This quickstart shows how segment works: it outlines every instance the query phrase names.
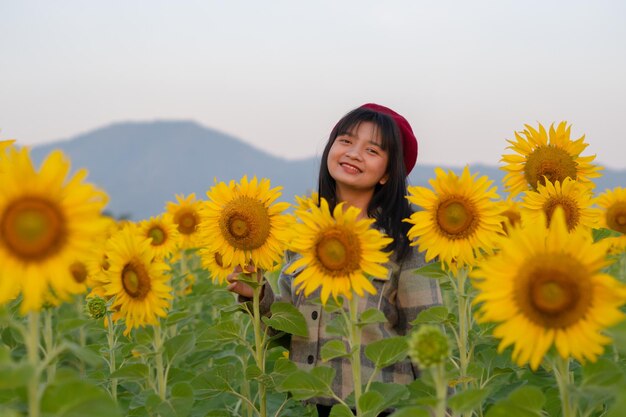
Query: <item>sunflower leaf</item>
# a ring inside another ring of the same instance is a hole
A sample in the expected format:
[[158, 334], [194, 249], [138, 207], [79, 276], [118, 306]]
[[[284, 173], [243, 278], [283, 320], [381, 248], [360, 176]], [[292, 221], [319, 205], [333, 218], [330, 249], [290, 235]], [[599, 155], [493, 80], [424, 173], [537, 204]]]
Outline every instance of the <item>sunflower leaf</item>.
[[387, 319], [383, 312], [375, 308], [371, 308], [361, 313], [358, 324], [359, 326], [363, 326], [371, 324], [380, 323], [386, 323]]
[[365, 355], [374, 363], [377, 368], [383, 368], [404, 359], [407, 355], [408, 349], [408, 344], [405, 337], [399, 336], [380, 340], [371, 343], [365, 347]]
[[448, 278], [448, 273], [442, 269], [440, 262], [432, 262], [414, 270], [414, 273], [428, 278], [435, 279], [443, 279]]
[[419, 313], [415, 320], [414, 319], [411, 323], [413, 326], [421, 324], [442, 324], [450, 322], [451, 320], [450, 314], [446, 306], [435, 306], [427, 309]]
[[354, 417], [354, 415], [350, 408], [345, 405], [341, 404], [334, 404], [330, 412], [329, 417]]
[[359, 399], [359, 408], [362, 413], [362, 417], [374, 417], [384, 410], [384, 405], [385, 403], [383, 395], [375, 391], [368, 391], [363, 394]]
[[289, 303], [279, 302], [274, 302], [271, 307], [272, 317], [262, 317], [263, 322], [267, 325], [277, 330], [286, 332], [295, 335], [304, 337], [308, 337], [308, 331], [306, 321], [303, 315], [296, 307]]
[[347, 353], [346, 347], [343, 341], [335, 339], [328, 342], [323, 345], [321, 349], [321, 356], [323, 361], [327, 361], [336, 358], [341, 357], [345, 357], [349, 356], [348, 351]]

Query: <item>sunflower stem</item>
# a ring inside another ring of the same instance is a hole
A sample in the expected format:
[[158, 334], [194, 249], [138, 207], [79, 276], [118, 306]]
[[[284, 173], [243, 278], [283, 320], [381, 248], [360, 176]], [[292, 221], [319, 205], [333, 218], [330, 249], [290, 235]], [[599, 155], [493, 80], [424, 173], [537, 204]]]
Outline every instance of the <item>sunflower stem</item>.
[[[110, 374], [114, 373], [116, 369], [116, 360], [115, 355], [116, 343], [117, 339], [115, 336], [115, 330], [113, 321], [110, 312], [106, 313], [107, 327], [107, 338], [109, 353], [109, 370]], [[117, 378], [111, 378], [110, 385], [110, 392], [111, 396], [116, 403], [117, 401]]]
[[[54, 350], [54, 344], [52, 324], [52, 316], [53, 312], [51, 308], [44, 309], [44, 321], [43, 336], [45, 347], [45, 351], [46, 355], [47, 355]], [[56, 363], [52, 363], [46, 367], [46, 374], [48, 385], [53, 381], [56, 371]]]
[[37, 311], [30, 311], [28, 314], [28, 330], [26, 342], [27, 355], [28, 361], [32, 369], [32, 374], [28, 386], [28, 403], [29, 417], [39, 417], [40, 413], [39, 402], [39, 379], [40, 375], [39, 366], [40, 359], [39, 352], [39, 348], [40, 336], [39, 331], [40, 313]]
[[352, 368], [354, 391], [354, 400], [357, 413], [357, 417], [361, 415], [359, 404], [359, 400], [362, 393], [361, 368], [361, 360], [360, 356], [361, 346], [361, 330], [358, 324], [358, 298], [353, 295], [349, 303], [350, 323], [349, 322], [350, 334], [351, 364]]
[[[84, 298], [80, 297], [76, 297], [76, 303], [75, 305], [77, 310], [77, 314], [80, 318], [84, 318]], [[78, 330], [79, 334], [78, 335], [78, 339], [80, 347], [83, 348], [86, 346], [86, 335], [85, 331], [84, 326], [80, 326]], [[84, 377], [86, 372], [84, 360], [83, 362], [82, 358], [79, 362], [79, 370], [81, 377]]]
[[562, 417], [575, 417], [576, 413], [574, 405], [570, 397], [569, 390], [569, 386], [572, 382], [569, 366], [570, 362], [569, 358], [566, 359], [557, 354], [553, 368], [556, 381], [558, 386], [562, 409]]
[[[461, 268], [458, 272], [456, 277], [457, 281], [455, 288], [457, 293], [458, 317], [459, 333], [458, 331], [459, 368], [460, 378], [464, 388], [467, 388], [467, 382], [465, 381], [467, 374], [467, 370], [469, 363], [469, 353], [468, 346], [470, 318], [469, 301], [465, 290], [467, 274], [467, 270], [465, 268]], [[449, 279], [454, 280], [455, 276]]]
[[157, 379], [157, 386], [158, 394], [162, 401], [166, 400], [166, 388], [167, 380], [165, 374], [164, 364], [163, 357], [163, 342], [164, 342], [159, 322], [153, 326], [154, 334], [154, 339], [153, 344], [156, 356], [155, 355], [155, 360]]
[[433, 380], [435, 384], [437, 403], [435, 410], [435, 417], [446, 417], [446, 408], [447, 386], [447, 380], [445, 374], [445, 367], [444, 363], [440, 363], [430, 369]]
[[[253, 326], [255, 342], [255, 355], [256, 363], [262, 374], [265, 374], [265, 363], [264, 356], [265, 351], [264, 342], [261, 330], [260, 303], [261, 292], [263, 287], [260, 285], [253, 289]], [[259, 381], [258, 385], [259, 401], [259, 409], [261, 417], [266, 417], [267, 413], [267, 407], [266, 388], [263, 381]]]

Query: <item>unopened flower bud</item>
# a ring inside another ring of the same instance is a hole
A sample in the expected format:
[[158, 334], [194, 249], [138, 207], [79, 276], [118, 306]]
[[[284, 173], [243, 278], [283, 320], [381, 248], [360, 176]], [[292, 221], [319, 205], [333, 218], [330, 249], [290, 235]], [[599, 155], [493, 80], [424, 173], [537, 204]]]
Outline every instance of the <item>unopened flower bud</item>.
[[98, 319], [103, 317], [107, 312], [107, 308], [106, 301], [102, 298], [98, 296], [89, 299], [87, 303], [87, 312], [90, 317], [94, 319]]
[[450, 354], [450, 344], [448, 338], [444, 335], [439, 327], [432, 325], [423, 325], [416, 331], [412, 332], [409, 341], [409, 355], [414, 362], [419, 366], [423, 368], [428, 368], [445, 362]]

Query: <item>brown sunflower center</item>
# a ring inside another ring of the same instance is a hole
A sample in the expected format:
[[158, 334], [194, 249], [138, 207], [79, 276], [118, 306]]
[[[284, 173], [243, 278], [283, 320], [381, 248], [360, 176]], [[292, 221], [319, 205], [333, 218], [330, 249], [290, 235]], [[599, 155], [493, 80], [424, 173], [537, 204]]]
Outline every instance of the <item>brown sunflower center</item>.
[[518, 225], [521, 221], [521, 215], [519, 211], [514, 209], [508, 209], [501, 213], [506, 219], [502, 224], [503, 231], [508, 235], [509, 229], [508, 231], [509, 226], [514, 227]]
[[572, 231], [579, 224], [580, 218], [580, 210], [577, 203], [570, 198], [562, 196], [555, 196], [547, 200], [543, 205], [543, 209], [547, 216], [548, 227], [550, 223], [555, 209], [560, 206], [564, 212], [568, 231]]
[[78, 261], [70, 264], [70, 272], [75, 282], [80, 284], [84, 282], [87, 278], [88, 272], [86, 267], [84, 263]]
[[183, 210], [178, 214], [177, 219], [177, 228], [180, 233], [186, 235], [190, 235], [194, 233], [199, 223], [199, 219], [198, 215], [195, 211], [191, 210]]
[[133, 260], [125, 265], [122, 271], [122, 284], [127, 295], [134, 299], [143, 300], [149, 292], [151, 288], [151, 281], [145, 266], [141, 261]]
[[59, 206], [54, 202], [38, 197], [23, 197], [8, 205], [1, 217], [0, 230], [0, 238], [14, 255], [24, 261], [40, 261], [60, 252], [67, 238], [66, 220]]
[[577, 163], [574, 157], [562, 148], [551, 146], [541, 146], [537, 148], [527, 157], [524, 169], [524, 173], [526, 180], [533, 190], [537, 191], [537, 184], [545, 185], [545, 177], [552, 183], [558, 181], [562, 182], [568, 177], [577, 180]]
[[592, 304], [593, 288], [590, 273], [587, 268], [576, 259], [567, 254], [543, 254], [527, 261], [520, 270], [515, 287], [515, 300], [522, 314], [527, 318], [541, 327], [554, 329], [567, 327], [577, 323], [585, 317]]
[[317, 260], [329, 275], [345, 275], [360, 269], [360, 263], [361, 253], [360, 242], [357, 236], [352, 232], [339, 227], [324, 231], [316, 243], [316, 252]]
[[158, 246], [162, 245], [166, 242], [167, 236], [166, 232], [160, 227], [160, 226], [156, 225], [151, 227], [148, 231], [148, 235], [151, 239], [151, 245], [154, 246]]
[[620, 201], [610, 206], [607, 211], [606, 216], [607, 223], [608, 227], [612, 229], [621, 233], [626, 234], [626, 202]]
[[478, 223], [478, 219], [476, 215], [476, 211], [473, 204], [462, 197], [453, 196], [447, 200], [440, 203], [436, 213], [437, 217], [437, 221], [440, 231], [450, 239], [462, 239], [471, 235], [474, 231]]
[[270, 234], [271, 220], [267, 209], [263, 203], [255, 199], [244, 196], [232, 200], [225, 206], [220, 217], [220, 228], [223, 236], [231, 246], [243, 250], [251, 250], [256, 249], [264, 245]]

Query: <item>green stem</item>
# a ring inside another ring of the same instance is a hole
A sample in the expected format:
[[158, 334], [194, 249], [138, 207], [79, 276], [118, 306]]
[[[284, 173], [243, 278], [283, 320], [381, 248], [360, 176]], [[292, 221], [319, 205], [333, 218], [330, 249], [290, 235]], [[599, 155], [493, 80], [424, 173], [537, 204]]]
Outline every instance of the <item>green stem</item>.
[[361, 346], [361, 330], [358, 324], [358, 298], [353, 295], [349, 305], [350, 321], [349, 325], [350, 331], [350, 337], [351, 361], [353, 378], [354, 392], [354, 399], [357, 413], [357, 417], [361, 415], [359, 404], [359, 400], [362, 394], [361, 367], [361, 360], [360, 356]]
[[[49, 308], [44, 310], [44, 321], [43, 336], [45, 348], [46, 355], [54, 350], [54, 345], [52, 323], [52, 316], [53, 312], [51, 308]], [[49, 385], [53, 381], [56, 371], [56, 365], [52, 363], [46, 368], [47, 381]]]
[[447, 382], [444, 365], [445, 364], [441, 363], [431, 368], [431, 372], [433, 380], [435, 384], [436, 393], [437, 399], [437, 404], [435, 410], [435, 417], [445, 417], [446, 415]]
[[465, 291], [467, 272], [465, 268], [463, 268], [458, 271], [457, 277], [456, 290], [458, 309], [458, 322], [459, 326], [458, 333], [459, 364], [460, 378], [463, 382], [463, 387], [466, 388], [467, 384], [465, 381], [467, 374], [467, 370], [469, 363], [468, 336], [470, 322], [468, 297]]
[[[116, 360], [115, 353], [116, 343], [115, 330], [113, 321], [111, 317], [111, 313], [106, 313], [107, 327], [107, 338], [109, 353], [109, 370], [110, 374], [114, 373], [116, 369]], [[112, 378], [110, 382], [110, 390], [111, 396], [117, 403], [117, 378]]]
[[[84, 298], [80, 297], [76, 297], [76, 303], [77, 313], [78, 317], [83, 318], [84, 316]], [[83, 325], [81, 325], [78, 330], [79, 333], [78, 336], [79, 345], [83, 348], [86, 346], [86, 333]], [[79, 370], [81, 377], [85, 377], [86, 368], [85, 370], [85, 364], [83, 360], [79, 360]]]
[[[253, 326], [255, 342], [255, 357], [257, 366], [263, 375], [265, 372], [265, 364], [264, 355], [265, 351], [264, 344], [264, 339], [262, 335], [261, 328], [260, 305], [260, 297], [263, 286], [257, 286], [253, 291]], [[266, 389], [265, 384], [261, 381], [259, 381], [259, 398], [260, 404], [259, 409], [261, 417], [266, 417], [267, 413], [267, 406]]]
[[564, 359], [558, 354], [553, 365], [553, 369], [556, 381], [558, 386], [562, 408], [562, 417], [576, 417], [575, 408], [570, 397], [568, 387], [572, 383], [571, 376], [569, 369], [569, 359]]
[[166, 388], [167, 381], [165, 375], [163, 356], [163, 339], [159, 323], [153, 326], [154, 334], [154, 339], [153, 344], [155, 352], [156, 371], [157, 381], [157, 388], [159, 397], [164, 401], [166, 400]]
[[40, 359], [39, 354], [39, 317], [40, 313], [37, 311], [32, 311], [28, 313], [28, 336], [25, 341], [26, 343], [27, 355], [28, 361], [32, 368], [32, 374], [28, 386], [28, 403], [29, 417], [39, 417], [40, 413], [39, 402], [39, 379], [40, 375], [39, 368], [39, 363]]

